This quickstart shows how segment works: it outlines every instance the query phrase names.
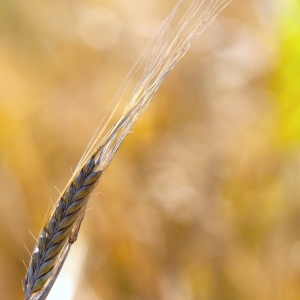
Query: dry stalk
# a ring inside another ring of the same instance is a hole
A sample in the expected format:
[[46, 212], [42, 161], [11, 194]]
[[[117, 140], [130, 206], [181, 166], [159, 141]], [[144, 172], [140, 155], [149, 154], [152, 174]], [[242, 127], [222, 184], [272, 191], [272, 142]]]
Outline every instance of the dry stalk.
[[[231, 0], [193, 0], [191, 1], [179, 1], [174, 9], [145, 49], [142, 55], [129, 73], [112, 103], [103, 121], [100, 125], [77, 167], [72, 177], [59, 198], [53, 210], [43, 226], [36, 243], [24, 282], [23, 288], [27, 300], [40, 300], [46, 298], [67, 256], [71, 246], [76, 240], [84, 214], [86, 205], [92, 192], [111, 161], [123, 140], [149, 104], [153, 96], [166, 76], [186, 52], [194, 41], [211, 23], [222, 9], [228, 5]], [[123, 114], [112, 128], [105, 133], [107, 127], [120, 103], [125, 99], [132, 82], [138, 76], [139, 80], [129, 96], [129, 101], [125, 107]], [[172, 21], [180, 6], [181, 2], [187, 2], [191, 4], [185, 11], [183, 17], [171, 32], [169, 32]], [[105, 125], [99, 130], [104, 121]]]

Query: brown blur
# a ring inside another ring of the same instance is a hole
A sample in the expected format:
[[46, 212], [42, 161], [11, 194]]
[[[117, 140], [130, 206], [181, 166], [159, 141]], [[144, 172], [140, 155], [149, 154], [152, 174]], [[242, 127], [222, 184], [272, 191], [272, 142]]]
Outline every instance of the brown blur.
[[[187, 54], [167, 77], [147, 110], [121, 147], [90, 201], [78, 242], [74, 245], [57, 287], [59, 295], [50, 299], [127, 300], [187, 300], [191, 299], [212, 300], [300, 300], [300, 94], [295, 71], [300, 56], [299, 27], [292, 25], [300, 7], [300, 0], [288, 0], [285, 6], [280, 1], [256, 0], [234, 0], [217, 19], [200, 37]], [[32, 252], [35, 242], [29, 231], [37, 237], [46, 214], [63, 189], [124, 77], [160, 23], [169, 13], [177, 1], [142, 0], [4, 1], [0, 5], [0, 199], [0, 299], [23, 299], [21, 282], [26, 272], [22, 259], [27, 266], [30, 258], [23, 244]]]

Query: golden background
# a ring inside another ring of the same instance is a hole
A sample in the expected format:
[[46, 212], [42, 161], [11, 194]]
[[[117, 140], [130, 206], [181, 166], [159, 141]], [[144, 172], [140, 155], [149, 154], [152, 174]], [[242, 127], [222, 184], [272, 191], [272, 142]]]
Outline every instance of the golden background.
[[[300, 52], [300, 0], [234, 0], [198, 39], [187, 54], [167, 77], [155, 96], [151, 105], [125, 140], [92, 198], [79, 237], [49, 298], [59, 300], [100, 299], [219, 300], [287, 300], [300, 299]], [[13, 1], [3, 0], [0, 4], [0, 285], [1, 299], [23, 299], [21, 284], [26, 272], [22, 259], [27, 266], [30, 258], [24, 245], [32, 252], [35, 242], [29, 231], [37, 237], [47, 211], [64, 187], [124, 77], [158, 26], [175, 5], [177, 1], [141, 0]]]

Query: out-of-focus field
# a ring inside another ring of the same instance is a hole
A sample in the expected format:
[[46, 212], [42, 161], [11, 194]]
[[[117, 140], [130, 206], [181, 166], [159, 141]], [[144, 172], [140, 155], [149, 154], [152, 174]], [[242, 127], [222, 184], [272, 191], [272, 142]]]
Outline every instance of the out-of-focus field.
[[[90, 201], [79, 238], [49, 299], [63, 300], [117, 300], [121, 299], [198, 300], [300, 300], [300, 0], [234, 0], [196, 42], [187, 54], [167, 77], [147, 110], [124, 142]], [[22, 261], [28, 264], [30, 258], [23, 244], [32, 252], [35, 242], [29, 231], [37, 237], [45, 215], [64, 187], [124, 77], [160, 23], [169, 13], [177, 1], [143, 0], [75, 0], [23, 1], [17, 0], [0, 2], [0, 299], [23, 299], [21, 284], [26, 271]]]

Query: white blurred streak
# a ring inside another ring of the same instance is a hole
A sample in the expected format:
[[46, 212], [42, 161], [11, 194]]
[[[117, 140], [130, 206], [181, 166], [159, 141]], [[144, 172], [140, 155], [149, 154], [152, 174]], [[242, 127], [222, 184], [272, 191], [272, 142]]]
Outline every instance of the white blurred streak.
[[76, 245], [71, 250], [62, 270], [57, 279], [55, 284], [52, 289], [47, 299], [50, 300], [70, 300], [74, 299], [78, 285], [78, 283], [81, 279], [82, 275], [84, 271], [84, 266], [87, 253], [87, 245], [84, 239], [83, 234], [77, 241]]

